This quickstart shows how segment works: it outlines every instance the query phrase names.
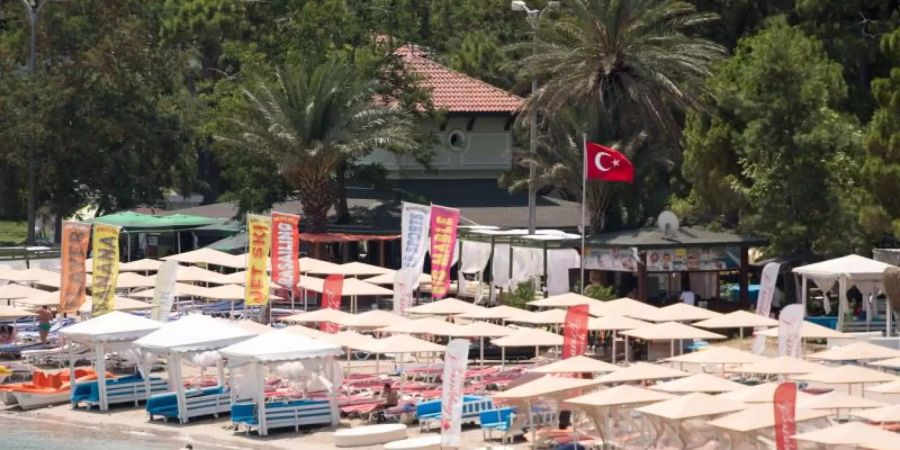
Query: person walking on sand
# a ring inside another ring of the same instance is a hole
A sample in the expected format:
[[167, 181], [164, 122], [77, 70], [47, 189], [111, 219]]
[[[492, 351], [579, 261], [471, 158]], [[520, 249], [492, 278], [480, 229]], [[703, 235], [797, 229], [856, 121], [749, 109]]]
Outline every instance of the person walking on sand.
[[53, 314], [45, 304], [38, 312], [38, 325], [40, 337], [41, 344], [47, 344], [47, 340], [51, 326], [51, 322], [53, 318]]

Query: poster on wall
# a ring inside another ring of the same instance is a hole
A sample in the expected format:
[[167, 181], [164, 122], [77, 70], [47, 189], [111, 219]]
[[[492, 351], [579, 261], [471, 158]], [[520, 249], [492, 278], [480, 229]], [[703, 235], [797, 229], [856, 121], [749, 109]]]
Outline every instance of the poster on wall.
[[627, 248], [611, 248], [607, 249], [593, 248], [586, 249], [585, 264], [585, 269], [595, 270], [633, 272], [638, 270], [638, 266], [639, 260], [637, 254], [633, 249]]
[[666, 272], [699, 271], [716, 271], [738, 269], [740, 262], [740, 251], [738, 247], [698, 247], [694, 248], [682, 248], [651, 250], [647, 250], [647, 271]]

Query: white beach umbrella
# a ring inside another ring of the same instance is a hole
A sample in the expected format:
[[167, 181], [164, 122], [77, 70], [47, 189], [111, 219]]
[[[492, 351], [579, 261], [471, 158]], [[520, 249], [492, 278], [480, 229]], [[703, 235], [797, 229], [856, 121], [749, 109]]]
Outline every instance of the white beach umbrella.
[[483, 307], [476, 305], [472, 303], [453, 298], [446, 298], [410, 308], [406, 311], [413, 314], [430, 315], [454, 315], [477, 311], [484, 309]]
[[713, 393], [718, 393], [734, 391], [744, 388], [745, 386], [736, 382], [705, 373], [702, 373], [680, 378], [650, 386], [651, 389], [671, 393], [690, 393], [694, 392]]
[[620, 369], [621, 367], [583, 355], [579, 355], [570, 358], [557, 361], [530, 369], [529, 372], [548, 374], [587, 373], [606, 373], [613, 372]]
[[863, 360], [882, 359], [898, 357], [900, 360], [900, 351], [883, 346], [861, 341], [831, 348], [823, 351], [807, 355], [806, 358], [813, 360], [838, 361], [848, 361]]
[[820, 364], [796, 358], [785, 356], [781, 356], [770, 359], [737, 367], [728, 369], [727, 371], [737, 373], [769, 375], [796, 375], [809, 373], [817, 371], [825, 367]]
[[690, 376], [688, 373], [668, 367], [660, 365], [648, 363], [636, 363], [600, 377], [597, 380], [604, 384], [623, 383], [647, 380], [670, 379]]
[[897, 439], [898, 435], [878, 427], [858, 422], [849, 422], [826, 428], [811, 431], [794, 435], [793, 439], [800, 441], [812, 442], [827, 445], [861, 445], [872, 442], [878, 441], [891, 442]]

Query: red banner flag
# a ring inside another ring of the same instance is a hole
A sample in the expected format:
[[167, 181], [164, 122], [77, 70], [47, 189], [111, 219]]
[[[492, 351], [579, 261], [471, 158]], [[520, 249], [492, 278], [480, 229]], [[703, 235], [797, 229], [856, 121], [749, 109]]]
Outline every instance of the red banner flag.
[[585, 353], [587, 342], [587, 338], [589, 310], [588, 305], [576, 305], [568, 308], [565, 318], [564, 329], [564, 340], [562, 354], [563, 359], [581, 355]]
[[300, 216], [288, 214], [272, 212], [271, 247], [271, 278], [273, 282], [295, 294], [300, 280], [299, 255], [299, 228]]
[[459, 210], [440, 206], [432, 205], [430, 222], [431, 238], [430, 252], [431, 256], [432, 296], [435, 300], [443, 298], [448, 294], [450, 283], [450, 269], [457, 238], [457, 230], [459, 218]]
[[776, 389], [774, 395], [774, 408], [776, 444], [777, 450], [797, 450], [797, 443], [792, 437], [796, 432], [795, 411], [796, 405], [797, 385], [794, 383], [782, 383]]
[[59, 313], [77, 313], [86, 298], [86, 273], [85, 262], [92, 225], [75, 222], [65, 222], [62, 226], [61, 255], [61, 281]]
[[587, 179], [614, 182], [623, 182], [632, 183], [634, 178], [634, 168], [632, 164], [625, 155], [613, 149], [591, 142], [586, 142], [585, 152], [586, 174]]
[[[322, 297], [322, 308], [328, 308], [340, 310], [342, 298], [343, 275], [337, 274], [332, 274], [327, 277], [324, 282]], [[322, 322], [320, 325], [320, 331], [331, 333], [337, 333], [339, 330], [339, 324], [328, 322]]]

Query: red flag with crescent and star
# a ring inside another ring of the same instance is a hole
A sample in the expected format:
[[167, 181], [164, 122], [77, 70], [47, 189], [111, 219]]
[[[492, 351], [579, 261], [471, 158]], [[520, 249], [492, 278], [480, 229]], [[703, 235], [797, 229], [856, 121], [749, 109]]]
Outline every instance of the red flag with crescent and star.
[[632, 183], [634, 178], [634, 168], [631, 162], [623, 154], [616, 150], [591, 142], [586, 142], [586, 163], [587, 165], [586, 176], [588, 180], [596, 180], [612, 182], [623, 182]]

